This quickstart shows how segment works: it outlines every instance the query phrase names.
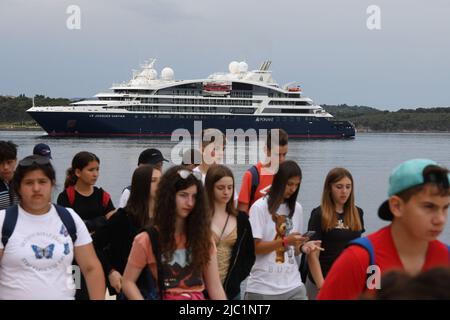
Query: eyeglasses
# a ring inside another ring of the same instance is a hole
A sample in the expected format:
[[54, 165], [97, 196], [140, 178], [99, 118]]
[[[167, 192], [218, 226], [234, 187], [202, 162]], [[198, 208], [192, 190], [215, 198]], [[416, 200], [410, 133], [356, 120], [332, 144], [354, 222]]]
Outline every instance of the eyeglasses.
[[19, 161], [19, 166], [25, 167], [30, 166], [34, 164], [43, 165], [50, 164], [50, 162], [49, 158], [41, 156], [29, 156]]
[[190, 176], [188, 175], [193, 175], [197, 180], [202, 181], [202, 174], [200, 172], [196, 171], [192, 171], [183, 169], [183, 170], [176, 171], [182, 179], [186, 179]]

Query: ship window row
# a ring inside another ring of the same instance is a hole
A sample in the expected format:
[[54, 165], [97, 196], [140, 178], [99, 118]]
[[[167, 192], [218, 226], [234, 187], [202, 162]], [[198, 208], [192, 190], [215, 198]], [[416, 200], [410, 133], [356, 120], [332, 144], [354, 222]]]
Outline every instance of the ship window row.
[[150, 103], [173, 104], [183, 104], [206, 105], [230, 105], [249, 106], [253, 105], [251, 100], [239, 100], [217, 99], [182, 99], [176, 98], [172, 99], [168, 98], [140, 98], [141, 103]]
[[186, 96], [205, 96], [218, 95], [234, 97], [243, 98], [252, 98], [253, 96], [252, 92], [250, 91], [238, 90], [233, 90], [229, 92], [223, 92], [223, 94], [216, 93], [214, 94], [200, 90], [161, 90], [157, 92], [157, 95], [165, 95]]
[[184, 96], [188, 95], [193, 96], [200, 96], [202, 95], [202, 91], [200, 90], [161, 90], [157, 92], [157, 95], [173, 95]]
[[149, 90], [135, 89], [137, 90], [129, 89], [130, 90], [124, 89], [114, 89], [114, 93], [121, 94], [153, 94], [154, 92], [154, 90]]
[[232, 92], [231, 90], [230, 97], [250, 98], [254, 97], [253, 96], [252, 91], [237, 90], [233, 90]]
[[222, 113], [245, 114], [252, 114], [255, 112], [255, 108], [225, 108], [207, 107], [185, 106], [187, 107], [178, 106], [174, 107], [170, 106], [163, 106], [159, 105], [157, 106], [141, 105], [136, 106], [129, 106], [124, 109], [135, 112], [153, 112], [176, 113]]
[[269, 105], [300, 105], [307, 106], [312, 104], [307, 101], [271, 101], [270, 100]]
[[137, 106], [129, 106], [125, 108], [130, 111], [147, 112], [171, 112], [175, 113], [180, 112], [196, 112], [215, 113], [217, 112], [217, 108], [213, 107], [184, 107], [176, 106], [178, 107], [166, 106], [160, 106], [162, 105], [154, 106], [141, 105]]
[[278, 116], [280, 117], [276, 117], [277, 122], [278, 121], [285, 122], [295, 122], [300, 120], [312, 123], [313, 122], [319, 122], [320, 120], [319, 118], [311, 117], [303, 117], [300, 119], [299, 117], [285, 116]]
[[264, 114], [267, 113], [275, 113], [280, 114], [278, 113], [287, 114], [307, 114], [312, 113], [312, 109], [290, 109], [272, 108], [268, 107], [264, 109], [262, 113]]
[[277, 97], [280, 98], [300, 98], [300, 94], [296, 93], [292, 93], [286, 94], [278, 92], [269, 92], [268, 95], [269, 98]]

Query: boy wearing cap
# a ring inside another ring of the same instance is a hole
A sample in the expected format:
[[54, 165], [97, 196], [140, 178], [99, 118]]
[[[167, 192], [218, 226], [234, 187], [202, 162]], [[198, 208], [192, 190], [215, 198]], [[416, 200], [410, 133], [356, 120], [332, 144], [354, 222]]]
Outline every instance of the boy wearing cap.
[[18, 198], [14, 193], [11, 187], [11, 183], [14, 173], [17, 161], [17, 145], [10, 141], [0, 141], [0, 210], [5, 209], [10, 206], [18, 203]]
[[49, 159], [52, 159], [50, 147], [47, 144], [41, 143], [37, 144], [36, 144], [33, 149], [33, 154], [45, 157]]
[[[162, 172], [163, 161], [168, 162], [168, 160], [164, 158], [160, 150], [151, 148], [145, 150], [140, 153], [138, 160], [138, 167], [142, 165], [153, 165], [157, 169]], [[123, 208], [126, 206], [130, 193], [131, 185], [125, 188], [122, 193], [119, 202], [119, 208]]]
[[[413, 276], [423, 271], [440, 266], [448, 267], [450, 263], [450, 249], [437, 239], [444, 229], [450, 204], [449, 171], [431, 160], [421, 159], [415, 159], [404, 162], [394, 169], [390, 176], [388, 193], [389, 199], [380, 206], [378, 213], [381, 218], [393, 223], [364, 238], [370, 245], [361, 245], [361, 241], [355, 245], [350, 244], [333, 265], [325, 280], [324, 284], [318, 295], [318, 300], [337, 299], [356, 299], [367, 289], [375, 289], [378, 285], [371, 280], [378, 279], [384, 273], [394, 270], [403, 270]], [[369, 266], [372, 259], [374, 266]]]

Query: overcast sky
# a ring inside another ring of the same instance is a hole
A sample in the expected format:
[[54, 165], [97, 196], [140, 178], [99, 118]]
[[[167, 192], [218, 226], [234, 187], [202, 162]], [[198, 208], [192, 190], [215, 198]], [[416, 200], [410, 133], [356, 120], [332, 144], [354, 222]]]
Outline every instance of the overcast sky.
[[[54, 97], [90, 97], [101, 91], [107, 91], [113, 82], [127, 81], [131, 78], [132, 70], [151, 57], [157, 58], [156, 67], [158, 71], [167, 66], [174, 68], [176, 80], [202, 78], [214, 72], [227, 71], [230, 61], [246, 61], [251, 69], [257, 69], [266, 58], [272, 60], [273, 77], [280, 85], [297, 80], [302, 86], [305, 94], [320, 104], [352, 104], [372, 106], [383, 109], [442, 106], [450, 106], [450, 1], [446, 0], [279, 0], [275, 1], [253, 0], [58, 0], [0, 0], [0, 95], [42, 94]], [[65, 12], [70, 5], [78, 5], [81, 11], [81, 29], [69, 30], [65, 24], [71, 15]], [[381, 30], [368, 30], [366, 21], [374, 16], [365, 12], [371, 4], [380, 7]]]

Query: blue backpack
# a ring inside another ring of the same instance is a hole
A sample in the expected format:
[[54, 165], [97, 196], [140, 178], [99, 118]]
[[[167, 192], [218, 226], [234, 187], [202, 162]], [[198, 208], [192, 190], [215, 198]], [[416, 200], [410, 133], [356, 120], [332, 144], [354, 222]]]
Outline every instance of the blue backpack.
[[249, 204], [249, 209], [255, 197], [255, 194], [258, 186], [260, 182], [259, 179], [259, 173], [256, 166], [253, 165], [252, 167], [247, 170], [251, 173], [252, 180]]
[[[369, 256], [369, 266], [371, 265], [375, 265], [375, 257], [374, 248], [369, 238], [365, 237], [361, 237], [353, 240], [349, 242], [347, 246], [354, 245], [355, 245], [359, 246], [363, 248], [368, 252]], [[450, 261], [450, 246], [447, 245], [449, 256], [449, 263]]]
[[[6, 211], [1, 233], [3, 247], [5, 248], [10, 238], [14, 231], [17, 222], [18, 216], [18, 205], [14, 205], [7, 208]], [[64, 207], [54, 204], [53, 204], [58, 214], [69, 234], [71, 238], [74, 244], [77, 238], [75, 221], [69, 211]]]

